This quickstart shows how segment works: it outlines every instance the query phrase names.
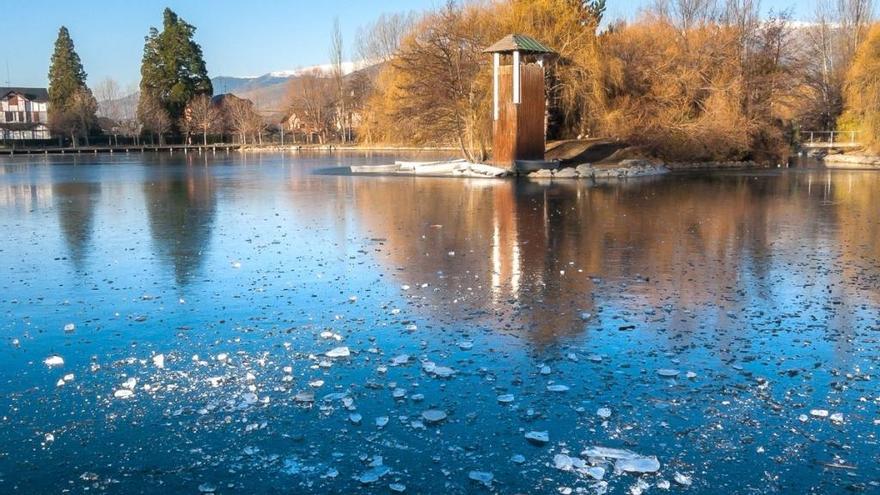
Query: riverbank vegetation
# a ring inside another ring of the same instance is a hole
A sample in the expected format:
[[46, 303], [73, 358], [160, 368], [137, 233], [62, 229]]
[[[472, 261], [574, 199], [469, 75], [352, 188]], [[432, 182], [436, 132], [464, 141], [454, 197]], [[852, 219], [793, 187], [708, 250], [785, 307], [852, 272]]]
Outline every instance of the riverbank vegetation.
[[[291, 78], [282, 108], [260, 109], [252, 102], [230, 95], [215, 96], [200, 46], [193, 40], [196, 28], [166, 8], [161, 31], [152, 27], [145, 39], [136, 116], [112, 112], [119, 92], [110, 80], [98, 85], [105, 116], [114, 122], [114, 131], [138, 139], [208, 142], [210, 134], [262, 145], [265, 132], [306, 136], [309, 143], [358, 143], [369, 146], [457, 146], [465, 158], [479, 162], [491, 155], [491, 57], [482, 50], [508, 33], [524, 33], [559, 52], [547, 61], [547, 136], [550, 140], [604, 138], [629, 144], [636, 154], [673, 161], [784, 161], [797, 145], [802, 131], [851, 130], [876, 149], [880, 140], [880, 28], [873, 27], [873, 0], [818, 1], [813, 20], [794, 22], [789, 12], [763, 12], [759, 0], [656, 0], [629, 21], [606, 18], [605, 0], [473, 0], [447, 3], [423, 14], [385, 14], [361, 30], [353, 57], [367, 67], [348, 75], [343, 71], [344, 49], [338, 22], [330, 42], [331, 70], [303, 73]], [[95, 128], [95, 103], [67, 31], [62, 27], [53, 57], [50, 88], [54, 132], [78, 140]]]
[[[787, 11], [762, 16], [759, 1], [659, 0], [631, 22], [604, 20], [605, 6], [602, 0], [508, 0], [499, 2], [449, 3], [412, 23], [399, 37], [394, 51], [382, 46], [383, 53], [395, 53], [382, 67], [365, 104], [363, 139], [372, 142], [438, 144], [460, 144], [465, 156], [480, 158], [490, 144], [490, 58], [481, 49], [509, 32], [531, 34], [560, 53], [548, 66], [549, 109], [548, 138], [555, 139], [586, 137], [614, 137], [644, 149], [646, 153], [673, 160], [785, 159], [802, 129], [834, 130], [844, 107], [844, 85], [859, 74], [850, 70], [855, 53], [866, 37], [871, 18], [870, 0], [840, 0], [833, 8], [819, 7], [814, 23], [795, 23]], [[388, 32], [388, 27], [378, 23], [372, 32]], [[848, 104], [857, 107], [865, 103], [851, 98]], [[852, 88], [864, 87], [854, 80]]]

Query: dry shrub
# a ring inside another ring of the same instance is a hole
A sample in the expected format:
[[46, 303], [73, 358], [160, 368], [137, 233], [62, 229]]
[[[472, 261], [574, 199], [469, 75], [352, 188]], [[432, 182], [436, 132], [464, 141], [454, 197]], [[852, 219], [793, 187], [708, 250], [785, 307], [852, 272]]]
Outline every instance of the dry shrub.
[[860, 139], [868, 145], [873, 151], [880, 151], [880, 25], [874, 25], [858, 50], [853, 63], [848, 73], [845, 88], [845, 100], [846, 110], [839, 124], [840, 130], [856, 130], [861, 131]]

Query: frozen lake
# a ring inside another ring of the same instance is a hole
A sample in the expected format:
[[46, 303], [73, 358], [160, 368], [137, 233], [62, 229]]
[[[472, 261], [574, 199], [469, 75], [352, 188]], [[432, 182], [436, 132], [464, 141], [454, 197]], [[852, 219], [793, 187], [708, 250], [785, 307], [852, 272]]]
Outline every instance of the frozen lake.
[[676, 175], [595, 185], [587, 182], [347, 176], [315, 172], [352, 164], [387, 163], [406, 156], [347, 154], [323, 155], [135, 155], [0, 158], [0, 493], [551, 493], [877, 493], [880, 486], [880, 173], [802, 170]]

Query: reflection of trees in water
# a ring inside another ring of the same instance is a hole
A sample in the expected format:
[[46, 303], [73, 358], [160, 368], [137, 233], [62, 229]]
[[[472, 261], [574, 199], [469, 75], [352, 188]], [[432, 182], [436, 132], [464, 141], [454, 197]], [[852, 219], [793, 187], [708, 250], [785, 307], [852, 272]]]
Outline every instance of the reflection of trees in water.
[[209, 242], [216, 212], [216, 194], [214, 182], [210, 169], [197, 165], [189, 165], [185, 167], [164, 168], [160, 166], [151, 172], [152, 177], [143, 185], [151, 234], [155, 248], [160, 259], [172, 265], [177, 285], [182, 286], [187, 284], [197, 275], [202, 263], [203, 254]]
[[69, 257], [77, 270], [82, 270], [85, 260], [89, 242], [93, 234], [93, 229], [95, 210], [101, 191], [101, 184], [97, 182], [75, 182], [63, 181], [59, 177], [58, 182], [52, 182], [52, 194], [58, 217], [59, 228], [67, 246]]
[[[408, 183], [362, 180], [354, 181], [355, 209], [370, 232], [389, 238], [386, 266], [407, 268], [402, 275], [406, 283], [429, 281], [440, 289], [427, 295], [438, 316], [452, 322], [479, 317], [480, 323], [526, 334], [539, 343], [553, 342], [558, 336], [581, 332], [579, 312], [623, 298], [638, 310], [670, 308], [659, 312], [678, 344], [686, 345], [700, 330], [742, 327], [745, 312], [763, 308], [771, 312], [790, 303], [777, 289], [801, 276], [813, 276], [810, 265], [798, 270], [787, 269], [813, 252], [825, 253], [838, 224], [858, 229], [859, 222], [843, 222], [834, 216], [838, 208], [824, 204], [809, 183], [817, 174], [791, 174], [767, 177], [739, 174], [661, 179], [591, 187], [582, 182], [470, 181], [419, 179]], [[732, 350], [748, 344], [734, 331], [718, 333], [717, 347]], [[633, 314], [634, 322], [645, 321], [645, 315]], [[592, 276], [609, 282], [595, 286]], [[840, 274], [826, 273], [825, 278], [836, 279]], [[848, 180], [842, 174], [835, 182]]]

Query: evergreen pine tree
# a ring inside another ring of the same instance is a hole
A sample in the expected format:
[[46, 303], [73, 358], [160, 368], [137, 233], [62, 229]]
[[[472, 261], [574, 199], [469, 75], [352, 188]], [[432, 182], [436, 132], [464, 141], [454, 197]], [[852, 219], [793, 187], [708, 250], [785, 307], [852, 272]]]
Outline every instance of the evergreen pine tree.
[[145, 40], [141, 70], [139, 117], [143, 123], [156, 120], [146, 113], [160, 110], [154, 102], [158, 101], [172, 122], [179, 122], [187, 103], [195, 97], [204, 94], [209, 96], [213, 94], [212, 84], [208, 76], [201, 48], [193, 39], [196, 28], [182, 20], [171, 9], [165, 9], [163, 16], [163, 29], [161, 33], [153, 27]]
[[59, 31], [49, 69], [49, 110], [50, 126], [55, 133], [69, 135], [75, 147], [78, 136], [84, 136], [88, 144], [88, 134], [96, 122], [95, 110], [98, 105], [86, 83], [86, 75], [80, 58], [75, 50], [74, 44], [66, 27], [62, 26]]

